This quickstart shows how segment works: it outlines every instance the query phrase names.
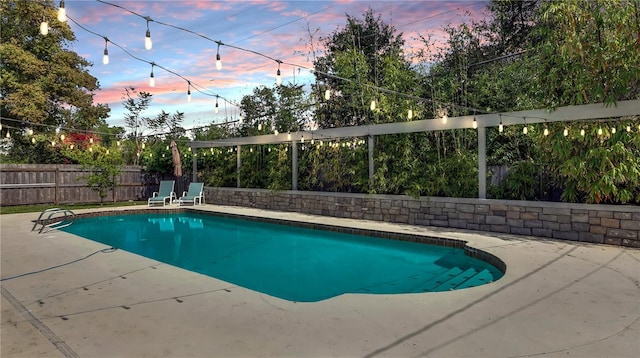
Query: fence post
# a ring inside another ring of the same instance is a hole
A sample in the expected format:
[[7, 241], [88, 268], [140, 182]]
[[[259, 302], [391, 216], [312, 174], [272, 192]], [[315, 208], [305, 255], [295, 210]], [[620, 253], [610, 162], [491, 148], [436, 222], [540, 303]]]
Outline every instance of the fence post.
[[59, 196], [60, 182], [59, 184], [60, 176], [60, 170], [59, 166], [56, 166], [55, 173], [55, 181], [54, 200], [54, 204], [57, 205], [59, 204]]

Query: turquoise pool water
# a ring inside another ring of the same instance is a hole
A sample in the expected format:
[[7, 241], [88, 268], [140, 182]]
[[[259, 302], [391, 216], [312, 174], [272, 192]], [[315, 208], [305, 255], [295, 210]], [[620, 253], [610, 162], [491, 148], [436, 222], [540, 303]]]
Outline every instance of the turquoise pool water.
[[76, 235], [172, 265], [213, 277], [253, 290], [291, 301], [308, 302], [323, 300], [346, 293], [390, 294], [445, 291], [482, 285], [499, 279], [503, 274], [490, 264], [468, 256], [460, 249], [356, 235], [193, 213], [159, 215], [138, 214], [77, 219], [76, 223], [62, 230]]

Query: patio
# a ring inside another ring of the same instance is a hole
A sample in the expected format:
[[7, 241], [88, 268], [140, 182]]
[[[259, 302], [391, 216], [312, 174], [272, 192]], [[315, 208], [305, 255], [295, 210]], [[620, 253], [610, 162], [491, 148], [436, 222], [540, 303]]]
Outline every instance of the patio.
[[469, 245], [496, 255], [507, 264], [507, 272], [501, 280], [488, 285], [452, 292], [394, 295], [345, 295], [314, 303], [300, 303], [285, 301], [123, 251], [100, 252], [104, 245], [58, 231], [40, 235], [29, 230], [38, 213], [1, 215], [1, 240], [2, 277], [7, 278], [77, 260], [74, 264], [2, 282], [2, 356], [45, 356], [86, 357], [90, 356], [173, 357], [249, 356], [370, 357], [378, 356], [407, 357], [421, 356], [438, 357], [468, 356], [479, 357], [565, 356], [580, 357], [635, 357], [640, 355], [640, 250], [615, 246], [597, 245], [520, 236], [394, 224], [202, 204], [197, 209], [408, 233], [430, 235], [467, 240]]

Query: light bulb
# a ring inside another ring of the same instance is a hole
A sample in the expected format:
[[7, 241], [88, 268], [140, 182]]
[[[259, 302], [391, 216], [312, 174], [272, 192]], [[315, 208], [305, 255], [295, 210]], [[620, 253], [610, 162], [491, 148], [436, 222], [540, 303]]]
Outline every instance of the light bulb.
[[549, 131], [548, 128], [545, 127], [544, 130], [544, 136], [548, 136], [549, 135]]
[[277, 129], [275, 130], [274, 131], [274, 135], [276, 135], [276, 137], [279, 133]]
[[473, 129], [477, 129], [478, 128], [478, 124], [476, 118], [474, 117], [472, 124]]
[[145, 149], [145, 143], [142, 143], [141, 146], [142, 149]]
[[598, 130], [598, 135], [602, 135], [603, 133], [603, 131], [601, 127], [599, 127]]
[[262, 129], [262, 125], [260, 122], [258, 125], [258, 131], [261, 131]]
[[304, 143], [304, 136], [302, 136], [301, 139], [301, 143]]
[[153, 66], [150, 74], [149, 82], [149, 86], [151, 87], [155, 87], [155, 80], [153, 70]]
[[291, 140], [291, 133], [288, 133], [287, 138], [289, 140]]
[[70, 149], [72, 149], [73, 150], [75, 146], [72, 144], [70, 145]]
[[222, 69], [222, 65], [221, 58], [219, 53], [217, 53], [216, 58], [216, 66], [217, 70], [221, 70]]
[[107, 149], [106, 152], [107, 156], [110, 152], [109, 149]]
[[189, 88], [187, 94], [187, 100], [189, 104], [191, 101], [191, 92]]
[[152, 42], [151, 38], [150, 31], [151, 30], [147, 29], [145, 39], [145, 49], [150, 50], [152, 49]]
[[60, 140], [63, 141], [64, 141], [66, 137], [65, 136], [63, 133], [61, 136], [60, 134]]
[[41, 34], [46, 36], [47, 35], [49, 31], [48, 22], [45, 20], [43, 20], [40, 25], [40, 32]]
[[329, 100], [331, 95], [331, 93], [329, 89], [326, 89], [325, 92], [324, 96], [325, 100]]
[[502, 133], [504, 129], [504, 127], [502, 123], [500, 123], [498, 128], [500, 133]]
[[217, 97], [216, 99], [215, 108], [215, 112], [216, 114], [219, 113], [219, 107]]
[[[92, 136], [89, 140], [89, 141], [92, 145], [94, 142], [93, 138]], [[63, 137], [62, 135], [61, 138]]]
[[29, 136], [30, 135], [33, 135], [34, 132], [33, 131], [30, 127], [27, 132]]
[[580, 134], [581, 136], [585, 136], [585, 130], [583, 129], [581, 129]]
[[67, 19], [65, 6], [64, 1], [65, 0], [61, 0], [60, 3], [57, 17], [60, 22], [66, 22]]
[[614, 134], [616, 133], [616, 127], [614, 127], [611, 129], [611, 133]]
[[376, 109], [376, 102], [374, 97], [371, 101], [370, 108], [372, 111]]
[[631, 132], [631, 126], [629, 125], [627, 125], [626, 130], [627, 132]]
[[10, 132], [7, 130], [6, 138], [10, 138], [11, 136], [10, 137]]
[[278, 86], [281, 85], [282, 81], [281, 72], [279, 68], [278, 69], [276, 75], [276, 83]]
[[105, 65], [109, 64], [109, 59], [108, 50], [105, 46], [103, 57], [102, 63]]
[[523, 127], [523, 131], [522, 131], [524, 135], [525, 133], [525, 136], [528, 132], [528, 128], [529, 127], [525, 126]]
[[442, 118], [442, 123], [445, 124], [446, 124], [448, 120], [448, 117], [445, 113]]
[[34, 136], [31, 140], [31, 141], [34, 145], [36, 142], [36, 140]]
[[413, 117], [413, 113], [412, 109], [409, 109], [407, 115], [407, 116], [410, 121]]

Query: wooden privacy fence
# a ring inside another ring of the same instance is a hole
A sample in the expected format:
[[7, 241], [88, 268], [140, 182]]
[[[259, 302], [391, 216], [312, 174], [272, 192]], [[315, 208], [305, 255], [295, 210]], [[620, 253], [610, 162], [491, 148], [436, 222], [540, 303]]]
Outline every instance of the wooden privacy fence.
[[[3, 164], [0, 168], [0, 205], [5, 206], [16, 205], [39, 204], [89, 203], [100, 202], [100, 198], [98, 192], [91, 189], [86, 182], [86, 177], [91, 171], [83, 170], [80, 165], [15, 164]], [[109, 191], [104, 201], [118, 201], [139, 200], [145, 197], [146, 189], [141, 168], [137, 166], [124, 166], [116, 181], [117, 185], [114, 191]]]

